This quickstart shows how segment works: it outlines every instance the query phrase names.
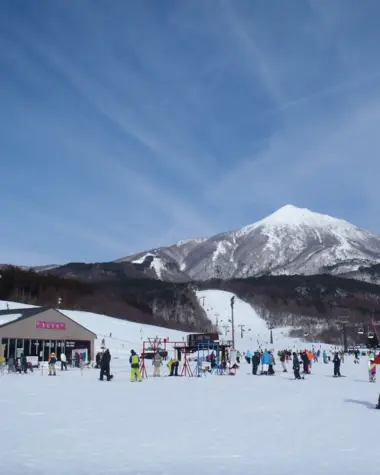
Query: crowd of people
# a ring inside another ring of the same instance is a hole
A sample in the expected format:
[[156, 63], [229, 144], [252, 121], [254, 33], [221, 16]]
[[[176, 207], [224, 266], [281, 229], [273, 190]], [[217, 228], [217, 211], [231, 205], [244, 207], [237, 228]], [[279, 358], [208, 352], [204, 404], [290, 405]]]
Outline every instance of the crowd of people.
[[[245, 358], [247, 364], [252, 365], [252, 375], [274, 376], [275, 372], [276, 360], [279, 362], [282, 372], [287, 373], [289, 365], [291, 365], [295, 380], [304, 379], [304, 376], [311, 373], [313, 363], [318, 363], [321, 358], [324, 364], [333, 363], [333, 377], [338, 378], [342, 376], [340, 371], [341, 365], [344, 361], [344, 351], [329, 352], [314, 348], [310, 350], [294, 351], [288, 349], [280, 350], [275, 354], [274, 350], [262, 349], [252, 352], [248, 350], [242, 354], [237, 350], [236, 355], [236, 363], [233, 364], [229, 361], [220, 362], [213, 351], [207, 356], [206, 361], [212, 365], [205, 369], [210, 373], [220, 365], [221, 375], [225, 371], [229, 374], [233, 374]], [[99, 380], [111, 381], [114, 377], [110, 370], [111, 356], [109, 349], [104, 349], [96, 354], [96, 368], [100, 369]], [[368, 354], [368, 374], [370, 382], [375, 382], [377, 366], [380, 362], [380, 355], [376, 356], [373, 351], [365, 352], [358, 350], [354, 350], [350, 353], [354, 356], [354, 363], [359, 364], [361, 356]], [[26, 373], [33, 370], [33, 366], [22, 353], [20, 358], [15, 359], [11, 357], [7, 360], [8, 372]], [[130, 369], [130, 380], [133, 382], [137, 381], [141, 382], [143, 378], [140, 358], [135, 351], [131, 350], [129, 359]], [[56, 376], [56, 364], [60, 362], [60, 371], [67, 371], [68, 367], [67, 356], [62, 352], [59, 361], [55, 353], [51, 353], [48, 360], [49, 376]], [[153, 377], [160, 377], [164, 359], [157, 351], [152, 358]], [[169, 370], [169, 376], [178, 376], [179, 360], [172, 357], [166, 364]], [[76, 360], [71, 363], [78, 367]], [[380, 400], [378, 406], [380, 410]]]
[[[344, 362], [344, 352], [335, 351], [331, 357], [326, 351], [316, 350], [310, 350], [306, 349], [298, 352], [285, 349], [278, 351], [277, 356], [283, 372], [288, 372], [287, 364], [291, 362], [295, 380], [299, 380], [305, 377], [300, 375], [311, 374], [312, 363], [318, 363], [321, 357], [325, 364], [332, 362], [334, 366], [333, 377], [341, 377], [340, 368], [342, 362]], [[252, 365], [252, 375], [274, 375], [275, 371], [276, 359], [273, 350], [266, 350], [258, 350], [254, 352], [248, 351], [242, 355], [239, 351], [236, 357], [238, 363], [244, 357], [247, 363]], [[373, 365], [370, 370], [374, 371]]]

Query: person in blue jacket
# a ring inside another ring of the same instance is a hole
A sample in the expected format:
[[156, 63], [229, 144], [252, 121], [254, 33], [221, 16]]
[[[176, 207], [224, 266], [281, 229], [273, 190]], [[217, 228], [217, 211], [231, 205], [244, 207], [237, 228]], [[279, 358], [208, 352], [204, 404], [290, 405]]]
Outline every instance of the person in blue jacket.
[[266, 350], [265, 350], [262, 356], [261, 362], [262, 364], [262, 373], [260, 374], [267, 375], [268, 375], [269, 366], [271, 363], [272, 359], [270, 353]]
[[249, 365], [251, 362], [251, 360], [253, 355], [251, 351], [249, 349], [246, 354], [246, 360]]

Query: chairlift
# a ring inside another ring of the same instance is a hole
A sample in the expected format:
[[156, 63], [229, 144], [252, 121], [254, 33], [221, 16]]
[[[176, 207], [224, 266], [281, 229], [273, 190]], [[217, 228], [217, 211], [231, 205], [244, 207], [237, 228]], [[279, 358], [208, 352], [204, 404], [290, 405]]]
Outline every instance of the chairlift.
[[306, 330], [304, 333], [304, 337], [307, 337], [309, 334]]
[[374, 337], [374, 332], [370, 331], [369, 330], [368, 337], [369, 339], [373, 339]]
[[364, 333], [364, 329], [363, 328], [359, 328], [357, 333], [360, 335], [363, 335]]

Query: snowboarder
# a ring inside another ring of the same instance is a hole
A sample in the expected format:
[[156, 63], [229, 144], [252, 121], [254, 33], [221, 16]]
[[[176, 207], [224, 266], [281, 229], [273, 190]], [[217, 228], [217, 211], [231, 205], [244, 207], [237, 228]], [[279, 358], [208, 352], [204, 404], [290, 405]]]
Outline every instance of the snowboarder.
[[106, 349], [106, 350], [103, 355], [102, 358], [100, 365], [100, 381], [103, 381], [104, 375], [107, 377], [107, 381], [110, 381], [113, 377], [110, 373], [110, 367], [111, 355], [109, 349]]
[[131, 382], [135, 382], [137, 378], [140, 383], [142, 380], [142, 375], [141, 375], [139, 367], [140, 363], [140, 359], [139, 357], [134, 350], [131, 350], [131, 355], [129, 361], [131, 365]]
[[340, 367], [341, 361], [338, 353], [335, 353], [333, 361], [334, 365], [334, 377], [341, 377], [340, 371]]
[[293, 367], [294, 375], [295, 379], [302, 379], [300, 375], [300, 363], [296, 352], [293, 352]]

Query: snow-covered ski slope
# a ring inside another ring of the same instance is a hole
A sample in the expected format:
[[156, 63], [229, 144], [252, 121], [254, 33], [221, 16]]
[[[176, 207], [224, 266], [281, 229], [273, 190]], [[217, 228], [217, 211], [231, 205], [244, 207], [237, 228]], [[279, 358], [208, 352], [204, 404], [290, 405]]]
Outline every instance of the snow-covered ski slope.
[[[275, 328], [272, 330], [273, 340], [273, 344], [270, 343], [270, 330], [267, 324], [257, 313], [251, 305], [239, 299], [235, 295], [234, 311], [235, 337], [235, 345], [237, 350], [241, 351], [254, 350], [260, 348], [265, 349], [265, 347], [278, 349], [291, 348], [301, 349], [310, 345], [298, 339], [288, 337], [289, 328]], [[231, 313], [230, 301], [234, 294], [229, 292], [216, 290], [197, 291], [197, 296], [211, 321], [218, 324], [219, 331], [223, 338], [227, 340], [232, 340]], [[243, 325], [243, 333], [241, 327], [239, 325]]]
[[358, 475], [379, 475], [378, 455], [372, 449], [377, 445], [379, 411], [372, 410], [377, 400], [379, 385], [368, 382], [366, 360], [355, 366], [348, 357], [340, 370], [347, 378], [332, 379], [333, 364], [313, 364], [311, 375], [300, 381], [294, 381], [289, 363], [289, 373], [282, 373], [277, 363], [275, 376], [252, 376], [250, 364], [243, 363], [235, 376], [210, 376], [198, 378], [149, 378], [140, 383], [131, 384], [129, 370], [124, 359], [112, 360], [111, 370], [115, 377], [112, 382], [100, 382], [98, 370], [70, 370], [51, 377], [38, 371], [25, 375], [5, 375], [0, 378], [0, 400], [1, 428], [0, 460], [1, 472], [8, 475], [164, 475], [256, 474], [267, 475]]
[[[100, 347], [103, 338], [107, 346], [115, 357], [128, 357], [132, 348], [139, 353], [142, 349], [142, 341], [157, 337], [174, 341], [181, 341], [186, 340], [187, 333], [155, 326], [140, 324], [94, 313], [61, 309], [60, 311], [98, 335], [95, 345], [97, 351]], [[273, 344], [270, 344], [270, 331], [266, 323], [249, 304], [236, 297], [234, 307], [235, 333], [235, 345], [238, 350], [242, 351], [270, 348], [280, 349], [287, 348], [293, 348], [300, 349], [308, 345], [300, 340], [288, 337], [288, 328], [273, 328]], [[230, 318], [231, 314], [230, 299], [235, 294], [218, 290], [197, 291], [198, 299], [212, 322], [217, 323], [222, 339], [231, 341], [232, 337]], [[7, 309], [31, 307], [30, 305], [0, 301], [0, 310]], [[0, 323], [18, 318], [17, 312], [11, 316], [0, 316]], [[243, 338], [239, 325], [244, 325]], [[327, 344], [323, 347], [328, 349]]]

